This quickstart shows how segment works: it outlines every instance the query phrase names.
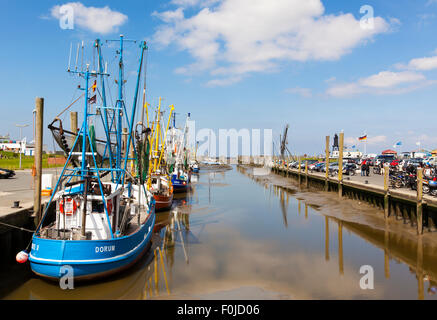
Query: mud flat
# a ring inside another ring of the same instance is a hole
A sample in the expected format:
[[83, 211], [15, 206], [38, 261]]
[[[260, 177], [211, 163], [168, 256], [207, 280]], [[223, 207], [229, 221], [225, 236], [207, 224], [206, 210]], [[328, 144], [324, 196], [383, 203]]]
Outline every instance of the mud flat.
[[[416, 228], [406, 227], [410, 222], [408, 220], [391, 217], [386, 221], [384, 217], [384, 210], [377, 207], [365, 201], [353, 200], [346, 197], [339, 199], [337, 193], [321, 191], [320, 189], [311, 187], [306, 188], [303, 183], [299, 187], [299, 182], [294, 179], [279, 175], [254, 165], [239, 165], [238, 170], [242, 173], [248, 176], [258, 183], [265, 186], [269, 185], [278, 187], [285, 190], [293, 195], [297, 199], [320, 211], [323, 215], [336, 218], [344, 221], [364, 225], [382, 231], [394, 232], [413, 241], [417, 242], [418, 237]], [[428, 244], [437, 247], [437, 232], [425, 232], [421, 237], [424, 245]]]

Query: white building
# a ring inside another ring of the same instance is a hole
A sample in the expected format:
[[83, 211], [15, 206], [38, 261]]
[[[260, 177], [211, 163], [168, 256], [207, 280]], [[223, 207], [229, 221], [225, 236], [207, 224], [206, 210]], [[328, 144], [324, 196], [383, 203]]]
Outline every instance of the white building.
[[25, 137], [22, 141], [16, 140], [0, 140], [0, 150], [4, 151], [8, 151], [17, 153], [21, 153], [27, 156], [33, 156], [35, 152], [35, 146], [26, 143], [26, 139]]
[[[344, 150], [343, 153], [343, 158], [361, 158], [363, 154], [361, 152], [357, 151], [350, 151]], [[339, 152], [340, 151], [336, 150], [332, 152], [331, 158], [339, 158]]]

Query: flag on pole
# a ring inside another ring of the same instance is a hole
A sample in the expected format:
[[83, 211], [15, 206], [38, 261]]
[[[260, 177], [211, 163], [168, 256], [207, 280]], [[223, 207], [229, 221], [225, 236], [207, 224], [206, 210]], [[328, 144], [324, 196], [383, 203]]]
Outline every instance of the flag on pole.
[[402, 142], [400, 141], [393, 145], [393, 148], [397, 148], [395, 147], [400, 146], [402, 145]]
[[94, 97], [89, 98], [88, 102], [91, 104], [95, 104], [96, 102], [96, 95], [92, 96]]
[[367, 135], [366, 135], [359, 137], [358, 140], [361, 141], [367, 140]]
[[92, 86], [92, 92], [95, 92], [96, 90], [97, 84], [95, 79], [94, 82]]

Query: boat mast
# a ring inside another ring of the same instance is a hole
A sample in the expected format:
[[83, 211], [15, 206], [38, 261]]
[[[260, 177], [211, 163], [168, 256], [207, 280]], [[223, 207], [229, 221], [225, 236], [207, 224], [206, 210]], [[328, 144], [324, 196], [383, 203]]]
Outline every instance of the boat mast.
[[[122, 121], [123, 99], [123, 35], [120, 35], [119, 63], [118, 94], [118, 98], [116, 106], [117, 118], [117, 128], [116, 132], [117, 136], [117, 141], [116, 162], [116, 167], [121, 169], [121, 162], [122, 130]], [[117, 183], [120, 183], [121, 172], [117, 170], [116, 177]]]

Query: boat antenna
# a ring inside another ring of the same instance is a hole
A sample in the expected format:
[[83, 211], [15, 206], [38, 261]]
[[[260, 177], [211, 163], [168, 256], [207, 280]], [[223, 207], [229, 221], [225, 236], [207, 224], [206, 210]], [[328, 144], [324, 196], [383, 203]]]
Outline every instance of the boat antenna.
[[81, 46], [81, 71], [83, 71], [83, 64], [84, 48], [84, 42], [82, 39]]
[[71, 60], [72, 50], [72, 42], [70, 45], [69, 59], [68, 62], [68, 70], [67, 70], [69, 73], [70, 69]]
[[78, 60], [79, 52], [80, 45], [78, 42], [77, 46], [77, 50], [75, 64], [75, 71], [77, 71], [78, 64]]

